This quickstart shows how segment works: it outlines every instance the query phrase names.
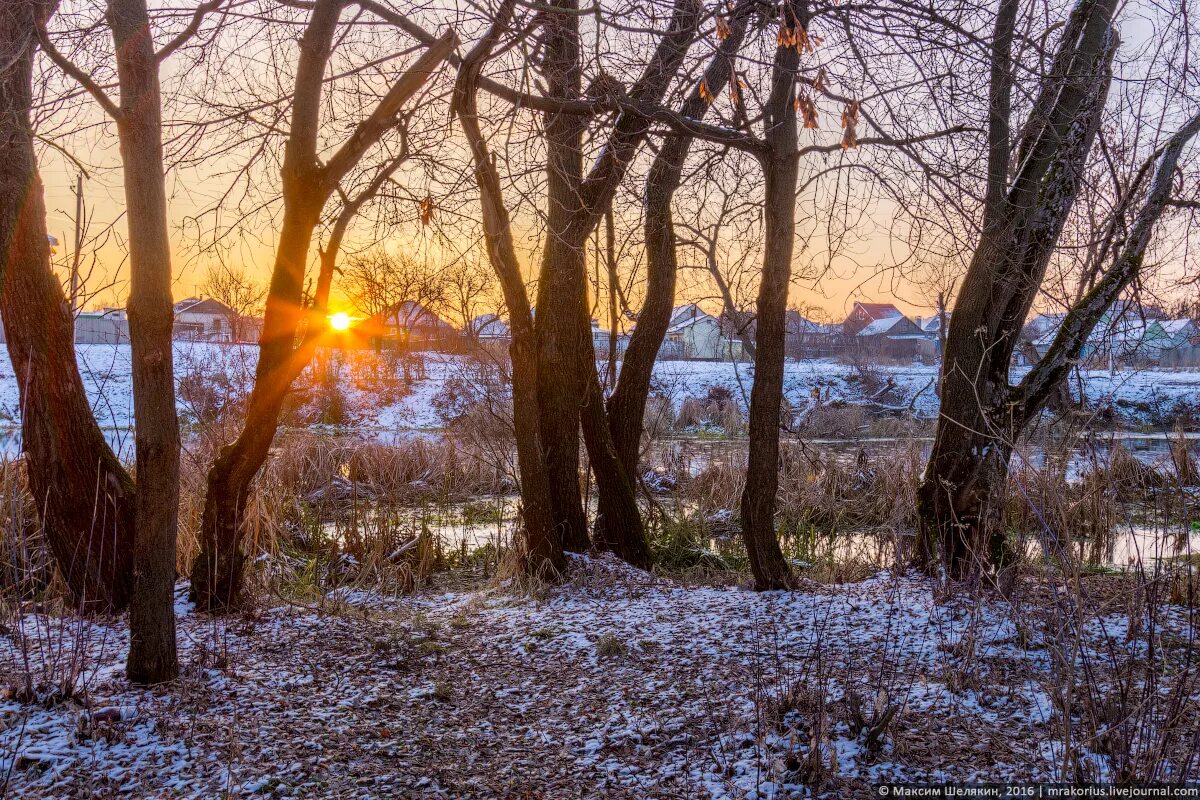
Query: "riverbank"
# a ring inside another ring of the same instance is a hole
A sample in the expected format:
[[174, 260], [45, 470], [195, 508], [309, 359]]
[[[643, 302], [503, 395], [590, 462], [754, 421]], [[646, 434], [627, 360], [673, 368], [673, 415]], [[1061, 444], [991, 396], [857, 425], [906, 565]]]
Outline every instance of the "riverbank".
[[[118, 793], [140, 796], [395, 797], [556, 797], [671, 798], [866, 797], [871, 783], [887, 780], [981, 781], [1116, 780], [1126, 768], [1155, 769], [1158, 780], [1196, 779], [1197, 676], [1181, 668], [1193, 657], [1194, 610], [1142, 599], [1132, 606], [1123, 577], [1093, 576], [1065, 595], [1055, 576], [1025, 575], [1008, 598], [939, 595], [925, 578], [880, 573], [862, 582], [760, 594], [737, 587], [690, 586], [657, 578], [603, 558], [577, 559], [570, 583], [527, 593], [505, 583], [402, 597], [343, 591], [287, 605], [263, 596], [261, 608], [234, 619], [210, 619], [179, 607], [183, 678], [155, 692], [131, 690], [120, 675], [128, 635], [123, 620], [89, 623], [26, 614], [17, 635], [0, 643], [4, 664], [31, 663], [28, 679], [40, 687], [41, 704], [10, 692], [0, 704], [0, 768], [12, 797]], [[1075, 624], [1063, 624], [1064, 601]]]
[[[378, 438], [440, 433], [463, 423], [475, 411], [503, 415], [508, 391], [502, 366], [489, 358], [421, 352], [406, 359], [364, 351], [329, 353], [299, 382], [285, 415], [284, 425], [333, 430]], [[938, 368], [936, 364], [856, 365], [827, 360], [790, 361], [785, 368], [784, 397], [803, 423], [817, 393], [822, 409], [833, 412], [809, 426], [814, 436], [863, 435], [864, 420], [903, 416], [928, 423], [936, 418], [938, 402], [933, 386]], [[648, 422], [662, 435], [737, 435], [742, 428], [753, 378], [753, 365], [732, 362], [658, 361], [654, 366]], [[1078, 399], [1081, 393], [1088, 426], [1095, 428], [1169, 431], [1179, 422], [1187, 429], [1200, 430], [1200, 371], [1132, 370], [1089, 370], [1073, 376], [1070, 387]], [[256, 346], [177, 341], [175, 351], [179, 409], [185, 424], [202, 427], [217, 416], [235, 413], [252, 385], [257, 356]], [[77, 345], [77, 356], [88, 397], [98, 420], [115, 446], [123, 448], [132, 442], [132, 388], [128, 345]], [[19, 451], [20, 402], [16, 376], [6, 352], [0, 354], [0, 449], [12, 456]], [[894, 433], [895, 424], [866, 432], [871, 435]], [[1019, 379], [1024, 371], [1017, 367], [1012, 378]]]

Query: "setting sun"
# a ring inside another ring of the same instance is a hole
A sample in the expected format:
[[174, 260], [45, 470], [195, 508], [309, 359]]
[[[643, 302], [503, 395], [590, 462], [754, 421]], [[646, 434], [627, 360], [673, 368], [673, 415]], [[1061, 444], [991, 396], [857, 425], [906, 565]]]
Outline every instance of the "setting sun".
[[339, 312], [329, 316], [329, 324], [332, 329], [336, 331], [344, 331], [348, 330], [352, 323], [351, 317], [347, 314], [343, 312]]

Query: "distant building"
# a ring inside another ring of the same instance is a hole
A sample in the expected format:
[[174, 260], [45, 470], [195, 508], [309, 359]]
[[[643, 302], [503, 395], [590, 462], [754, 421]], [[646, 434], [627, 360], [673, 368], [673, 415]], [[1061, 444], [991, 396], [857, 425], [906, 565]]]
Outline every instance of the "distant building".
[[124, 309], [109, 308], [98, 311], [80, 312], [75, 319], [75, 342], [86, 344], [126, 344], [130, 343], [128, 319]]
[[225, 304], [215, 299], [188, 297], [174, 304], [175, 319], [173, 333], [174, 338], [196, 341], [232, 342], [240, 339], [240, 332], [237, 328], [238, 313]]
[[461, 332], [423, 304], [412, 300], [401, 302], [387, 311], [378, 313], [355, 326], [355, 332], [362, 337], [366, 337], [375, 347], [394, 347], [416, 350], [435, 350], [456, 349], [462, 345]]
[[926, 337], [926, 333], [892, 304], [856, 302], [842, 325], [842, 332], [851, 348], [858, 353], [893, 358], [912, 358], [919, 354], [922, 342]]
[[[936, 360], [942, 356], [942, 344], [944, 336], [942, 331], [943, 315], [936, 312], [928, 317], [916, 317], [914, 321], [920, 329], [924, 337], [919, 344], [919, 355], [923, 358], [929, 360]], [[947, 311], [944, 315], [947, 328], [951, 317], [951, 312]]]
[[[1078, 360], [1084, 365], [1093, 367], [1120, 366], [1156, 366], [1161, 362], [1165, 352], [1171, 350], [1174, 337], [1163, 326], [1163, 321], [1143, 316], [1127, 305], [1120, 313], [1108, 312], [1100, 320], [1089, 335], [1079, 353]], [[1056, 339], [1066, 314], [1061, 317], [1032, 342], [1037, 358], [1044, 358]], [[1175, 335], [1186, 338], [1186, 326], [1174, 325]]]
[[790, 358], [798, 360], [802, 359], [825, 358], [833, 356], [840, 350], [842, 326], [835, 323], [820, 323], [803, 316], [797, 309], [788, 309], [785, 316], [785, 353]]
[[468, 325], [468, 331], [473, 337], [482, 342], [494, 342], [507, 344], [511, 338], [511, 330], [508, 323], [497, 314], [490, 313], [475, 317]]
[[616, 353], [617, 357], [623, 355], [628, 346], [630, 338], [628, 334], [620, 333], [613, 337], [611, 331], [601, 328], [598, 321], [592, 319], [591, 326], [594, 354], [599, 358], [608, 358], [615, 339]]
[[744, 360], [746, 355], [742, 343], [722, 321], [692, 303], [673, 309], [663, 344], [659, 352], [659, 359], [687, 359], [717, 361], [722, 360]]
[[1194, 319], [1182, 318], [1184, 319], [1165, 320], [1158, 323], [1168, 338], [1161, 344], [1159, 358], [1161, 366], [1193, 368], [1200, 367], [1200, 325]]

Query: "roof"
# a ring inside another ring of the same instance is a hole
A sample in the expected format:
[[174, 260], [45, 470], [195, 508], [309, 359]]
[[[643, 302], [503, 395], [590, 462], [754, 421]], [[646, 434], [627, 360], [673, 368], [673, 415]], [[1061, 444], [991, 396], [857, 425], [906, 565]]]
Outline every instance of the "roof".
[[668, 332], [676, 332], [705, 320], [717, 322], [716, 318], [699, 308], [694, 302], [683, 306], [676, 307], [672, 312], [668, 327]]
[[891, 317], [886, 317], [874, 320], [854, 335], [861, 337], [867, 337], [881, 335], [887, 333], [905, 318], [901, 313], [897, 316]]
[[785, 328], [788, 334], [825, 334], [841, 331], [841, 325], [834, 325], [819, 323], [804, 316], [794, 309], [789, 309], [786, 314], [785, 321]]
[[[936, 313], [932, 316], [924, 319], [920, 318], [917, 319], [918, 326], [926, 333], [935, 333], [941, 328], [941, 315]], [[952, 312], [944, 312], [948, 323]]]
[[870, 319], [875, 320], [880, 320], [890, 318], [903, 317], [902, 313], [894, 304], [886, 303], [868, 303], [856, 302], [853, 307], [863, 310]]
[[1196, 322], [1189, 318], [1180, 318], [1182, 319], [1164, 320], [1158, 323], [1168, 335], [1174, 336], [1180, 333], [1196, 327]]
[[1039, 334], [1058, 327], [1066, 316], [1065, 312], [1057, 312], [1055, 313], [1037, 313], [1027, 324], [1028, 328], [1034, 333]]
[[469, 328], [475, 335], [481, 338], [508, 338], [510, 334], [510, 328], [507, 322], [496, 314], [490, 313], [476, 317], [470, 321]]
[[[1105, 349], [1111, 348], [1120, 352], [1131, 353], [1143, 347], [1152, 347], [1154, 341], [1164, 339], [1164, 331], [1160, 323], [1154, 320], [1144, 320], [1123, 315], [1115, 320], [1106, 315], [1093, 328], [1086, 341], [1092, 348]], [[1061, 324], [1061, 319], [1035, 340], [1035, 346], [1051, 346], [1058, 334]]]
[[417, 301], [406, 300], [378, 316], [388, 324], [397, 324], [404, 328], [423, 327], [432, 327], [449, 331], [454, 331], [453, 326], [443, 320], [434, 312]]
[[232, 308], [217, 300], [210, 298], [201, 298], [190, 297], [179, 301], [174, 306], [174, 311], [176, 315], [184, 313], [226, 316], [234, 313]]

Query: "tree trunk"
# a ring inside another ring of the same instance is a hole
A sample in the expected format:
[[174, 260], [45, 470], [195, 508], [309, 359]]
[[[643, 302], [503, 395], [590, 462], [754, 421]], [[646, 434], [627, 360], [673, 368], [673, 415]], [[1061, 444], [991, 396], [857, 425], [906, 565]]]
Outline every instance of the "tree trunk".
[[[622, 361], [618, 383], [607, 403], [607, 417], [617, 455], [631, 484], [636, 485], [642, 433], [653, 368], [667, 331], [674, 302], [678, 266], [675, 234], [671, 206], [693, 138], [673, 134], [665, 139], [651, 166], [645, 188], [645, 216], [643, 229], [646, 243], [647, 265], [645, 299]], [[732, 78], [733, 60], [741, 45], [753, 7], [750, 3], [741, 3], [732, 16], [729, 34], [705, 70], [702, 81], [711, 96], [719, 96]], [[680, 108], [681, 116], [702, 120], [710, 104], [696, 86]]]
[[583, 430], [592, 471], [597, 481], [598, 507], [594, 530], [595, 546], [601, 550], [611, 551], [620, 558], [640, 568], [650, 568], [652, 559], [650, 549], [645, 536], [636, 497], [636, 484], [620, 457], [608, 426], [603, 395], [594, 367], [586, 388], [582, 412]]
[[[538, 342], [538, 387], [540, 432], [554, 520], [564, 549], [581, 553], [590, 547], [586, 516], [582, 503], [579, 479], [580, 412], [584, 388], [578, 366], [592, 349], [587, 305], [585, 253], [583, 247], [589, 231], [579, 231], [582, 212], [579, 190], [583, 178], [582, 141], [587, 121], [584, 116], [559, 112], [546, 114], [544, 123], [547, 152], [547, 190], [546, 241], [539, 275], [535, 323]], [[552, 5], [563, 13], [547, 13], [545, 26], [543, 70], [549, 97], [575, 100], [581, 93], [578, 0], [560, 0]]]
[[126, 607], [133, 589], [134, 487], [130, 478], [108, 446], [90, 408], [75, 359], [73, 318], [61, 285], [51, 268], [42, 185], [38, 175], [29, 114], [32, 103], [32, 67], [36, 45], [34, 15], [49, 13], [51, 4], [11, 3], [0, 10], [0, 88], [0, 249], [4, 279], [0, 305], [8, 348], [20, 392], [22, 440], [30, 489], [41, 515], [42, 527], [74, 608], [83, 612], [111, 612]]
[[[192, 598], [200, 608], [213, 611], [237, 606], [240, 601], [245, 560], [240, 531], [253, 479], [266, 460], [296, 368], [294, 346], [299, 323], [303, 275], [319, 213], [314, 203], [293, 200], [286, 205], [264, 322], [254, 386], [249, 396], [244, 427], [235, 442], [223, 448], [208, 472], [201, 528], [201, 548], [191, 568]], [[304, 192], [295, 190], [290, 199]]]
[[[779, 468], [780, 430], [785, 350], [785, 322], [795, 238], [795, 211], [798, 168], [798, 131], [791, 89], [800, 58], [795, 47], [778, 46], [774, 61], [771, 91], [765, 109], [765, 127], [769, 153], [762, 158], [765, 182], [765, 250], [757, 304], [754, 373], [749, 412], [749, 448], [746, 483], [741, 502], [743, 535], [757, 590], [786, 589], [792, 584], [792, 572], [782, 553], [775, 530], [775, 510]], [[785, 6], [783, 20], [789, 27], [807, 24], [807, 7], [792, 1]]]
[[[983, 568], [983, 557], [998, 558], [1003, 531], [999, 514], [1002, 500], [994, 497], [999, 480], [1007, 478], [1008, 457], [1028, 417], [1010, 405], [1009, 365], [1021, 331], [1078, 191], [1106, 98], [1117, 39], [1112, 26], [1112, 2], [1080, 3], [1071, 16], [1049, 77], [1045, 80], [1017, 155], [1018, 169], [1008, 192], [990, 190], [981, 239], [963, 281], [950, 322], [943, 363], [941, 410], [932, 451], [918, 495], [919, 530], [916, 556], [928, 570], [940, 567], [948, 578], [961, 579]], [[1008, 173], [993, 165], [988, 171], [995, 176]], [[993, 77], [1009, 71], [993, 69]], [[1007, 105], [993, 101], [992, 109]]]
[[[951, 407], [959, 424], [939, 426], [926, 475], [919, 489], [920, 514], [943, 523], [941, 527], [924, 526], [919, 530], [917, 559], [929, 566], [944, 565], [945, 577], [961, 580], [981, 573], [990, 565], [1000, 565], [1004, 550], [1003, 515], [1012, 442], [1011, 434], [997, 431], [994, 421], [973, 401], [967, 402], [958, 394], [943, 392], [942, 408]], [[964, 391], [963, 381], [945, 384], [955, 393]], [[968, 407], [980, 412], [966, 417]]]
[[565, 567], [562, 544], [554, 524], [549, 483], [541, 440], [538, 406], [538, 343], [527, 294], [497, 171], [479, 127], [475, 84], [483, 64], [512, 16], [513, 4], [510, 0], [501, 5], [491, 28], [464, 59], [455, 88], [453, 110], [459, 118], [472, 153], [481, 205], [481, 217], [489, 260], [498, 277], [510, 319], [514, 425], [522, 506], [521, 513], [525, 546], [525, 571], [531, 574], [546, 577], [558, 577]]
[[137, 683], [157, 683], [173, 679], [178, 671], [175, 635], [174, 598], [180, 443], [172, 363], [172, 332], [174, 317], [171, 289], [172, 278], [164, 175], [158, 67], [145, 0], [109, 0], [108, 15], [114, 41], [121, 98], [118, 125], [129, 227], [130, 291], [128, 306], [131, 339], [137, 486], [135, 510], [136, 548], [134, 563], [135, 583], [130, 612], [131, 645], [127, 665], [128, 678]]
[[765, 168], [766, 247], [757, 305], [757, 326], [754, 379], [751, 391], [748, 426], [749, 449], [745, 487], [741, 501], [743, 534], [756, 588], [762, 590], [787, 588], [792, 582], [791, 570], [779, 546], [774, 520], [778, 482], [785, 339], [785, 319], [794, 236], [795, 194], [797, 163], [793, 153], [793, 158], [772, 158]]
[[[227, 609], [240, 603], [245, 557], [241, 541], [242, 522], [253, 479], [267, 458], [290, 385], [310, 362], [326, 321], [322, 317], [336, 252], [323, 259], [317, 287], [322, 301], [316, 308], [305, 308], [304, 280], [313, 235], [326, 202], [344, 177], [395, 123], [395, 116], [455, 47], [457, 39], [451, 30], [442, 35], [392, 85], [372, 111], [330, 157], [318, 158], [317, 150], [325, 72], [344, 5], [336, 0], [315, 0], [301, 40], [293, 94], [291, 122], [281, 172], [284, 212], [266, 305], [255, 378], [242, 431], [234, 442], [223, 449], [208, 472], [199, 553], [192, 566], [191, 594], [198, 607], [209, 610]], [[307, 320], [309, 327], [298, 345], [302, 325]]]

